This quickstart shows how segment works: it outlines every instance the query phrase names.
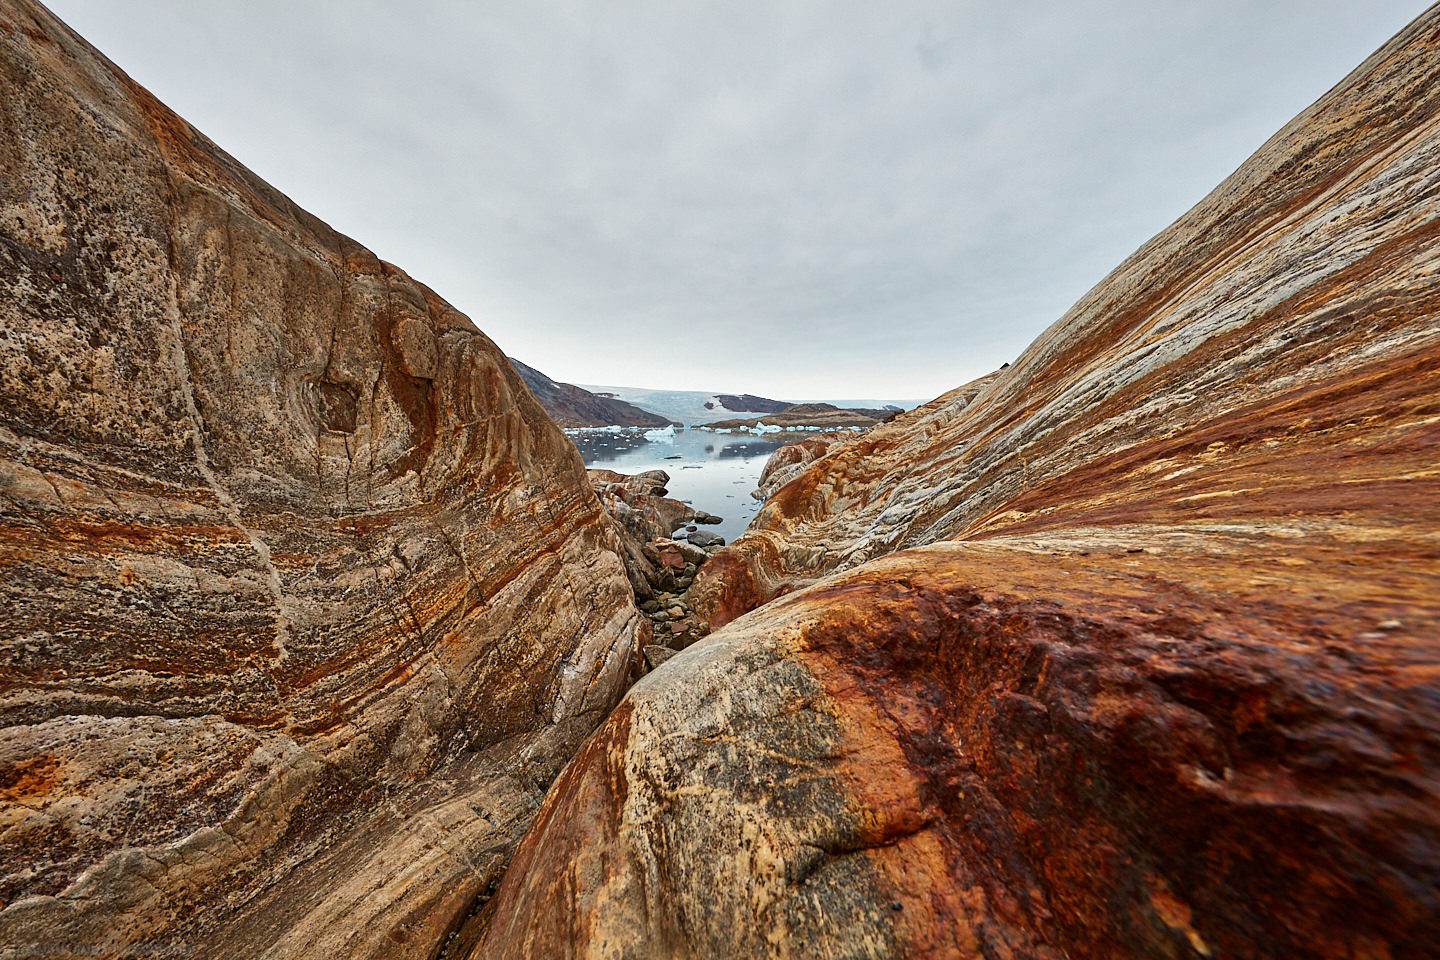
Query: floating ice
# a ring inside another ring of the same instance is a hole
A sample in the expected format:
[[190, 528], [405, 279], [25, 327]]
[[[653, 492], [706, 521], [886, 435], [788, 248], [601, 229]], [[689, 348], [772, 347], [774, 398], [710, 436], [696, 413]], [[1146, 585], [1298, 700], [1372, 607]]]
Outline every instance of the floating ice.
[[616, 425], [604, 426], [580, 427], [563, 428], [563, 432], [568, 435], [584, 435], [602, 433], [619, 434], [634, 429]]

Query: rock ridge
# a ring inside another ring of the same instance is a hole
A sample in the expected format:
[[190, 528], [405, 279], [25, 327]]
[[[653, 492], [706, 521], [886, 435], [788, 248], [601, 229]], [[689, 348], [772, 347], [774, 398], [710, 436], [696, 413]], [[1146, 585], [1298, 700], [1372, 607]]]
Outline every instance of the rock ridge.
[[549, 792], [474, 936], [473, 957], [1095, 957], [1391, 957], [1432, 955], [1440, 929], [1440, 470], [1440, 6], [1428, 11], [1277, 134], [1207, 198], [1100, 282], [1011, 365], [848, 441], [794, 451], [780, 469], [800, 468], [774, 491], [747, 532], [701, 567], [690, 597], [716, 631], [643, 677]]
[[6, 956], [115, 956], [188, 951], [218, 957], [383, 957], [430, 952], [485, 897], [553, 775], [623, 693], [642, 638], [615, 529], [602, 512], [577, 454], [493, 343], [435, 293], [295, 206], [171, 112], [36, 2], [0, 0], [0, 594], [6, 614], [0, 628], [0, 943]]

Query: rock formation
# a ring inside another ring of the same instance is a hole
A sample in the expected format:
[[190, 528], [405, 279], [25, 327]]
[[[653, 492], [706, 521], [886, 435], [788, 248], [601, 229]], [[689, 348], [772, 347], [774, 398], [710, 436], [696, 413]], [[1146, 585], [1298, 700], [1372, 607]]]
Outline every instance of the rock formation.
[[554, 381], [541, 372], [513, 358], [508, 358], [546, 413], [561, 427], [568, 428], [607, 426], [664, 427], [670, 425], [670, 420], [619, 399], [601, 396], [574, 385]]
[[702, 567], [695, 589], [717, 632], [643, 678], [555, 783], [494, 899], [467, 929], [475, 958], [834, 957], [1404, 957], [1433, 955], [1440, 940], [1440, 347], [1440, 8], [1433, 8], [1279, 133], [1206, 199], [1118, 267], [1010, 366], [832, 450], [774, 493], [747, 534]]
[[431, 291], [298, 208], [165, 108], [35, 2], [0, 0], [0, 658], [0, 952], [7, 956], [428, 957], [493, 884], [552, 776], [621, 695], [642, 633], [611, 524], [605, 520], [574, 447], [546, 417], [495, 345]]
[[[702, 566], [724, 543], [723, 539], [698, 530], [697, 524], [723, 523], [723, 519], [666, 496], [669, 476], [662, 470], [652, 470], [631, 476], [604, 469], [592, 469], [587, 471], [600, 501], [619, 531], [626, 569], [640, 609], [652, 623], [652, 637], [678, 651], [709, 632], [709, 626], [695, 618], [686, 594]], [[688, 525], [688, 531], [679, 530], [682, 525]], [[647, 661], [655, 658], [647, 651]]]
[[752, 497], [763, 502], [769, 499], [779, 489], [806, 469], [809, 465], [827, 454], [839, 444], [856, 439], [856, 434], [849, 431], [830, 431], [805, 437], [795, 442], [786, 444], [771, 453], [759, 478], [759, 487], [750, 493]]
[[602, 505], [620, 533], [627, 572], [638, 601], [652, 598], [652, 589], [674, 589], [675, 585], [658, 563], [658, 559], [647, 556], [645, 547], [663, 538], [668, 539], [676, 530], [696, 518], [696, 511], [689, 505], [666, 496], [669, 477], [664, 471], [654, 470], [631, 476], [605, 469], [590, 469], [587, 475]]

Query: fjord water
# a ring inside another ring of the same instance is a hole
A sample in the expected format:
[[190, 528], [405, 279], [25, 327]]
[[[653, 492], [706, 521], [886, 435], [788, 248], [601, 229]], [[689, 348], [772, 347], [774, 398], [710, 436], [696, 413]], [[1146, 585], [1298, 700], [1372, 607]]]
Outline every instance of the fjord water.
[[741, 534], [761, 505], [751, 496], [771, 452], [787, 441], [757, 436], [719, 434], [706, 431], [676, 428], [672, 435], [650, 430], [648, 437], [642, 432], [569, 431], [587, 467], [605, 468], [629, 475], [658, 468], [670, 475], [669, 496], [724, 519], [721, 524], [703, 527], [731, 541]]

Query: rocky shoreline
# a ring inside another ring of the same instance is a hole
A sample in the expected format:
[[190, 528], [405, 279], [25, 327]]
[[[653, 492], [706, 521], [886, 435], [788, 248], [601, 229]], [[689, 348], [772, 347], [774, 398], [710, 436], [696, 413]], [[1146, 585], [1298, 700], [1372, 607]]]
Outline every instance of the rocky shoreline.
[[723, 519], [667, 496], [670, 477], [664, 470], [652, 470], [629, 476], [605, 468], [586, 471], [604, 509], [615, 525], [624, 549], [623, 559], [637, 605], [649, 624], [650, 636], [642, 645], [639, 673], [646, 673], [711, 632], [709, 623], [697, 617], [687, 595], [702, 565], [727, 544], [724, 538], [700, 529], [700, 525], [720, 524]]

